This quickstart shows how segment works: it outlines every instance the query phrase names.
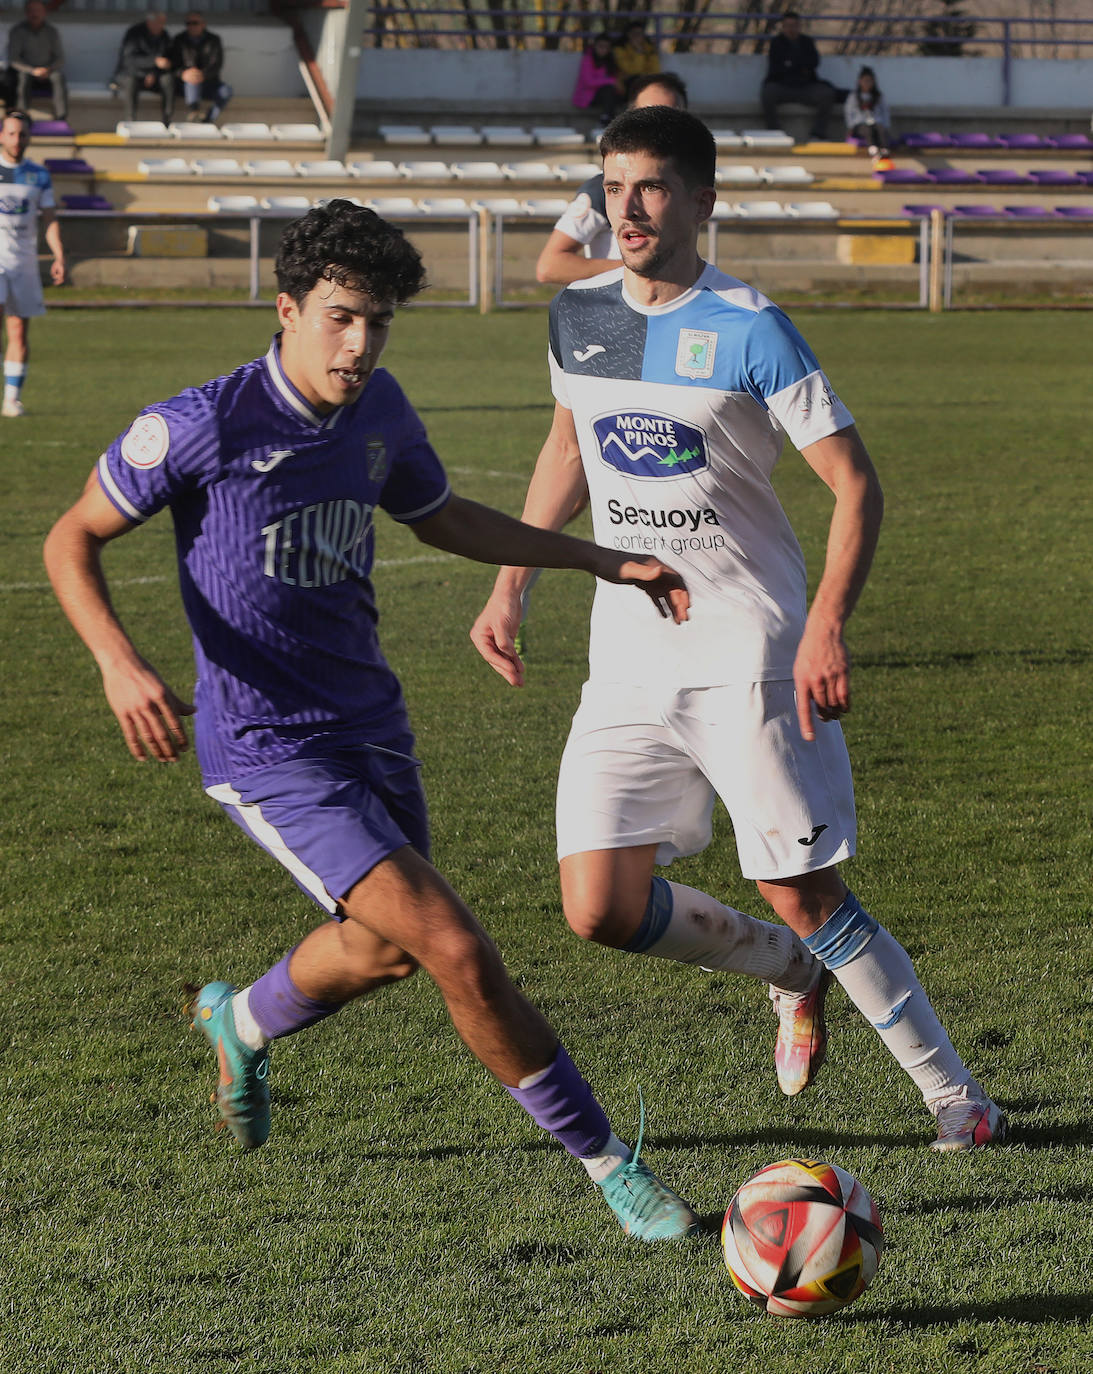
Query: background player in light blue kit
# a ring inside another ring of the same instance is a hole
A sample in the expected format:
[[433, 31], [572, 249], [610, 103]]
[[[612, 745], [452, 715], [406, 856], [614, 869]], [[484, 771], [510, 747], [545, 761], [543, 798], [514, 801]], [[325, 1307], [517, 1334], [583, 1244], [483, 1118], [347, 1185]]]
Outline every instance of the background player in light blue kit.
[[375, 509], [380, 507], [430, 545], [483, 561], [531, 560], [641, 586], [664, 616], [685, 620], [688, 596], [679, 577], [657, 559], [636, 558], [530, 527], [454, 494], [418, 417], [392, 376], [378, 366], [396, 307], [418, 293], [424, 280], [420, 256], [399, 231], [363, 208], [335, 199], [286, 227], [277, 259], [279, 332], [265, 357], [146, 410], [103, 454], [79, 501], [57, 522], [46, 543], [46, 565], [64, 610], [101, 667], [105, 693], [135, 757], [174, 760], [187, 743], [182, 720], [191, 711], [137, 651], [112, 608], [101, 565], [102, 547], [168, 506], [174, 518], [183, 602], [191, 625], [197, 666], [195, 737], [206, 789], [331, 917], [246, 990], [209, 982], [197, 997], [194, 1022], [218, 1054], [220, 1113], [242, 1146], [259, 1147], [270, 1133], [269, 1042], [329, 1017], [351, 999], [423, 969], [436, 981], [463, 1041], [536, 1121], [581, 1159], [627, 1232], [648, 1241], [681, 1235], [695, 1226], [695, 1216], [612, 1132], [603, 1111], [541, 1014], [514, 988], [488, 935], [430, 862], [427, 815], [402, 690], [379, 648], [372, 583]]
[[6, 323], [7, 338], [4, 360], [4, 388], [0, 411], [5, 418], [20, 418], [24, 413], [21, 391], [26, 377], [29, 355], [29, 319], [46, 313], [38, 262], [38, 233], [40, 224], [52, 255], [51, 278], [56, 286], [65, 281], [65, 257], [49, 170], [25, 157], [30, 140], [30, 119], [24, 111], [12, 110], [0, 122], [0, 328]]
[[[653, 106], [620, 114], [601, 137], [607, 210], [623, 266], [566, 288], [551, 306], [550, 365], [556, 412], [523, 508], [527, 521], [557, 530], [587, 491], [597, 540], [621, 550], [663, 553], [684, 568], [693, 607], [677, 637], [645, 636], [614, 588], [599, 585], [592, 612], [589, 675], [561, 765], [557, 806], [558, 848], [565, 915], [578, 934], [617, 948], [767, 978], [779, 1017], [776, 1063], [781, 1090], [794, 1095], [811, 1083], [825, 1053], [823, 1005], [828, 976], [833, 973], [919, 1089], [937, 1120], [936, 1150], [959, 1150], [1002, 1138], [1005, 1119], [959, 1058], [919, 983], [906, 952], [848, 890], [836, 866], [855, 852], [853, 781], [838, 719], [850, 706], [850, 663], [843, 631], [868, 575], [882, 516], [881, 486], [853, 421], [790, 320], [760, 293], [702, 261], [697, 248], [700, 229], [713, 211], [716, 146], [708, 128], [684, 111]], [[654, 875], [654, 866], [707, 847], [718, 794], [732, 818], [742, 871], [816, 957], [811, 975], [803, 978], [766, 926], [695, 890]], [[803, 555], [770, 482], [786, 433], [835, 497], [823, 574], [809, 609]], [[471, 635], [481, 653], [514, 686], [523, 682], [523, 665], [514, 647], [527, 568], [504, 568]]]

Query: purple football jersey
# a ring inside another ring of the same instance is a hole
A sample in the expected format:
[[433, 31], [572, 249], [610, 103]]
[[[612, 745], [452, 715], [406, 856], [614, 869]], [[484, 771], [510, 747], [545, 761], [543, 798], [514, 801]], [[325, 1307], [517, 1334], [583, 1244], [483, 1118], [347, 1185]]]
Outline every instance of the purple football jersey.
[[371, 571], [374, 553], [373, 512], [379, 506], [396, 520], [410, 524], [440, 511], [451, 496], [447, 477], [416, 413], [392, 375], [378, 368], [357, 400], [323, 417], [307, 404], [282, 371], [277, 337], [265, 357], [145, 410], [100, 458], [97, 475], [107, 497], [127, 519], [139, 524], [167, 505], [174, 519], [182, 599], [194, 636], [196, 667], [196, 744], [206, 786], [235, 780], [279, 760], [306, 755], [334, 742], [382, 742], [406, 724], [401, 689], [380, 648]]

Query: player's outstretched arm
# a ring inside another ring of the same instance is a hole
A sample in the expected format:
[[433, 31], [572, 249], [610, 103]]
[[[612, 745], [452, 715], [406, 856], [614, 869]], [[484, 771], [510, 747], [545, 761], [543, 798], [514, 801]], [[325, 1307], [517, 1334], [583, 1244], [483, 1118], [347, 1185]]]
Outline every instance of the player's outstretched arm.
[[100, 559], [104, 544], [134, 528], [103, 495], [94, 470], [79, 500], [54, 525], [45, 541], [44, 558], [48, 575], [65, 614], [94, 657], [100, 669], [106, 698], [120, 725], [130, 752], [139, 760], [175, 761], [189, 743], [180, 718], [193, 713], [193, 707], [178, 698], [134, 647], [112, 607]]
[[621, 266], [619, 260], [585, 257], [583, 244], [558, 229], [553, 229], [540, 253], [536, 267], [536, 279], [541, 283], [551, 283], [564, 286], [574, 281], [587, 279]]
[[876, 471], [856, 428], [851, 426], [803, 448], [802, 455], [836, 497], [830, 526], [823, 573], [811, 605], [795, 661], [794, 675], [801, 732], [806, 741], [814, 739], [813, 707], [820, 720], [836, 720], [851, 708], [850, 660], [844, 637], [844, 628], [865, 584], [876, 547], [883, 513], [883, 496]]

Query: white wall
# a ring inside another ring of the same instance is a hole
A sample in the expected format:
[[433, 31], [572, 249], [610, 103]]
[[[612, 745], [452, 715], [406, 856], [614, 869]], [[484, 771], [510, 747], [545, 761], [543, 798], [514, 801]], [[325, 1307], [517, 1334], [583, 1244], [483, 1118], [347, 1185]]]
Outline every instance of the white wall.
[[[290, 30], [281, 22], [244, 23], [224, 21], [212, 14], [209, 27], [221, 37], [225, 50], [224, 77], [238, 95], [252, 97], [273, 96], [294, 98], [306, 95]], [[139, 21], [141, 10], [138, 5], [129, 19], [68, 18], [63, 13], [50, 17], [61, 32], [66, 57], [65, 72], [70, 83], [106, 83], [115, 70], [118, 52], [127, 26]], [[0, 11], [0, 24], [6, 41], [7, 28], [22, 17], [22, 11]], [[179, 26], [178, 16], [172, 15], [167, 30], [173, 35]]]
[[[457, 52], [363, 49], [356, 96], [374, 109], [390, 101], [405, 115], [415, 99], [431, 110], [442, 104], [469, 116], [480, 110], [568, 104], [579, 61], [574, 54], [543, 52]], [[1002, 106], [1004, 99], [1002, 59], [978, 58], [877, 57], [868, 59], [890, 104], [905, 110]], [[695, 109], [734, 107], [758, 101], [758, 91], [766, 69], [766, 58], [754, 55], [680, 55], [663, 61], [687, 82]], [[1093, 106], [1093, 60], [1017, 59], [1011, 66], [1011, 104], [1016, 108], [1044, 108], [1088, 113]], [[824, 57], [820, 73], [838, 86], [852, 86], [862, 58]]]

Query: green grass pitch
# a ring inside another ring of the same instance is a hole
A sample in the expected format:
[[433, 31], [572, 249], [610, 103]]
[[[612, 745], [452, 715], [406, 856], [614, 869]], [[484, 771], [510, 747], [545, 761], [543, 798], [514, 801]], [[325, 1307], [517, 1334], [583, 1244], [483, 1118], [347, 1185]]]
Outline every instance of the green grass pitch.
[[[514, 975], [549, 1016], [631, 1140], [640, 1086], [648, 1109], [647, 1158], [710, 1219], [711, 1232], [692, 1246], [628, 1243], [573, 1161], [533, 1128], [457, 1042], [424, 976], [376, 996], [274, 1051], [274, 1133], [267, 1148], [245, 1157], [214, 1129], [211, 1058], [180, 1016], [185, 982], [252, 979], [314, 923], [318, 910], [202, 796], [193, 757], [170, 769], [131, 762], [103, 701], [96, 671], [45, 589], [40, 541], [105, 446], [141, 406], [262, 352], [274, 323], [272, 311], [56, 312], [35, 324], [25, 421], [0, 421], [0, 615], [3, 619], [0, 993], [0, 1374], [495, 1374], [661, 1374], [952, 1371], [1030, 1374], [1089, 1369], [1093, 1360], [1093, 1215], [1089, 1179], [1093, 1038], [1089, 783], [1092, 505], [1088, 323], [1083, 315], [802, 313], [797, 318], [858, 421], [884, 481], [889, 508], [874, 573], [850, 629], [856, 701], [846, 725], [858, 783], [861, 853], [846, 872], [867, 905], [904, 942], [956, 1043], [1011, 1116], [1011, 1145], [950, 1158], [926, 1151], [931, 1124], [909, 1085], [838, 989], [832, 996], [832, 1051], [819, 1085], [796, 1100], [778, 1096], [771, 1059], [773, 1021], [761, 986], [582, 945], [563, 926], [552, 854], [552, 779], [583, 674], [589, 587], [578, 575], [547, 575], [534, 598], [528, 687], [512, 692], [476, 657], [466, 633], [491, 584], [490, 570], [433, 554], [387, 520], [379, 528], [377, 578], [387, 652], [405, 681], [432, 800], [437, 861], [497, 938]], [[550, 417], [543, 314], [408, 310], [397, 322], [386, 359], [422, 412], [458, 490], [514, 512]], [[797, 1153], [829, 1159], [859, 1175], [883, 1208], [888, 1248], [873, 1288], [846, 1312], [814, 1323], [777, 1321], [749, 1308], [723, 1272], [715, 1226], [737, 1184], [767, 1162]], [[161, 517], [107, 553], [117, 606], [139, 646], [183, 694], [193, 677], [175, 583], [169, 518]], [[777, 479], [815, 575], [821, 560], [830, 497], [790, 448]], [[712, 848], [672, 873], [756, 911], [723, 821]]]

